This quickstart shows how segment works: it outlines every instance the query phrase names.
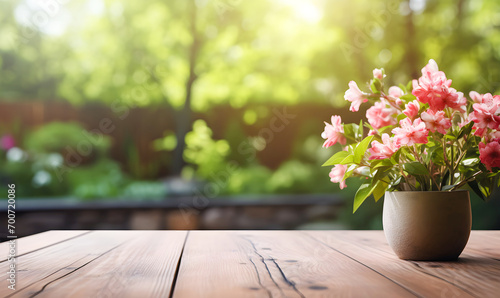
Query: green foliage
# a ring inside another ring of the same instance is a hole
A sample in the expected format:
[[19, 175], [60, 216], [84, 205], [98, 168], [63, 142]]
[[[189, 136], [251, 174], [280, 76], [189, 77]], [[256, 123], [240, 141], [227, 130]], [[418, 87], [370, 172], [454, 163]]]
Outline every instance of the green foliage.
[[429, 171], [428, 170], [422, 163], [418, 162], [410, 162], [412, 163], [407, 163], [403, 164], [403, 168], [408, 174], [415, 175], [429, 175]]
[[214, 140], [212, 137], [212, 131], [203, 120], [196, 120], [193, 125], [193, 130], [186, 135], [186, 148], [184, 152], [184, 156], [186, 161], [196, 166], [197, 168], [197, 173], [203, 178], [210, 179], [210, 175], [214, 173], [226, 171], [226, 165], [225, 160], [231, 150], [226, 140]]
[[0, 177], [17, 184], [18, 197], [70, 196], [74, 196], [84, 199], [92, 199], [116, 197], [143, 198], [154, 198], [163, 197], [166, 193], [166, 188], [162, 183], [148, 182], [147, 188], [139, 182], [130, 181], [123, 172], [121, 166], [107, 157], [110, 144], [109, 137], [95, 134], [84, 129], [79, 124], [52, 122], [28, 134], [23, 143], [27, 145], [20, 148], [13, 148], [6, 152], [0, 152]]
[[56, 152], [62, 153], [67, 147], [74, 148], [75, 151], [79, 147], [92, 147], [91, 151], [96, 151], [102, 153], [109, 150], [111, 142], [110, 137], [100, 133], [90, 132], [86, 130], [78, 123], [74, 123], [52, 122], [41, 127], [28, 135], [24, 142], [26, 150], [30, 151], [43, 153]]

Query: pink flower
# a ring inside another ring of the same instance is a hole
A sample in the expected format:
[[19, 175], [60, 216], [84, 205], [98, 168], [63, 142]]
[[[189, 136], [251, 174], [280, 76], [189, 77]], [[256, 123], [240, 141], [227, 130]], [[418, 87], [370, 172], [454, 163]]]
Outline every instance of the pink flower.
[[335, 165], [334, 169], [333, 167], [332, 169], [330, 173], [329, 172], [330, 181], [336, 183], [340, 183], [339, 187], [342, 189], [346, 187], [345, 179], [344, 181], [343, 178], [347, 169], [347, 165]]
[[436, 112], [432, 110], [428, 110], [428, 112], [423, 112], [421, 115], [421, 119], [425, 122], [426, 128], [433, 132], [437, 131], [442, 134], [447, 134], [446, 130], [450, 128], [452, 125], [451, 120], [445, 117], [445, 115], [444, 111], [440, 111]]
[[341, 117], [339, 116], [332, 116], [331, 119], [332, 124], [325, 122], [325, 126], [324, 131], [321, 135], [323, 139], [327, 139], [326, 140], [323, 145], [324, 148], [330, 147], [338, 142], [343, 145], [345, 145], [346, 141], [346, 139], [344, 135], [343, 136], [344, 131], [343, 127], [341, 123]]
[[382, 80], [384, 76], [382, 70], [383, 69], [377, 69], [377, 68], [373, 70], [373, 77], [375, 78], [379, 78], [377, 79]]
[[474, 102], [477, 103], [482, 103], [482, 94], [481, 96], [478, 92], [474, 91], [471, 91], [469, 94], [469, 95]]
[[372, 126], [373, 128], [377, 129], [381, 128], [385, 126], [392, 125], [397, 123], [396, 118], [392, 117], [396, 112], [392, 107], [388, 106], [384, 100], [379, 101], [381, 102], [377, 102], [371, 107], [367, 110], [366, 115], [368, 121]]
[[427, 138], [428, 134], [425, 123], [419, 118], [414, 120], [413, 125], [409, 118], [405, 118], [399, 122], [401, 127], [395, 128], [391, 132], [395, 134], [394, 138], [395, 144], [398, 147], [405, 145], [407, 146], [411, 146], [418, 143], [426, 144], [428, 142]]
[[490, 172], [492, 167], [500, 167], [500, 139], [495, 139], [488, 143], [489, 144], [479, 143], [480, 160], [484, 164], [487, 168]]
[[407, 117], [413, 120], [418, 114], [418, 112], [420, 108], [420, 106], [417, 100], [415, 100], [407, 104], [405, 109], [403, 112]]
[[401, 88], [400, 88], [396, 86], [393, 86], [389, 88], [388, 92], [390, 96], [398, 98], [402, 96], [404, 93]]
[[495, 139], [499, 138], [500, 140], [500, 131], [492, 131], [487, 137], [487, 139]]
[[345, 92], [344, 99], [351, 102], [350, 111], [355, 112], [359, 111], [359, 106], [360, 108], [361, 103], [367, 102], [366, 94], [362, 92], [354, 81], [350, 81], [349, 84], [349, 89]]
[[[500, 96], [493, 96], [488, 93], [481, 96], [481, 103], [473, 103], [473, 112], [469, 116], [469, 120], [475, 122], [474, 127], [476, 130], [475, 135], [484, 135], [487, 128], [491, 129], [500, 130]], [[477, 96], [475, 100], [480, 100]]]
[[383, 135], [382, 133], [382, 140], [383, 144], [379, 143], [378, 141], [374, 141], [371, 143], [372, 147], [368, 149], [370, 154], [371, 155], [369, 159], [371, 160], [376, 159], [384, 159], [389, 158], [397, 151], [399, 147], [396, 146], [393, 142], [393, 141], [388, 134], [384, 133]]
[[0, 149], [7, 151], [12, 148], [15, 147], [15, 140], [12, 135], [7, 134], [7, 135], [2, 136], [0, 139]]
[[422, 70], [422, 77], [420, 77], [418, 81], [414, 80], [413, 83], [414, 90], [413, 88], [412, 94], [416, 96], [419, 101], [423, 103], [428, 103], [431, 109], [435, 111], [442, 110], [447, 106], [465, 112], [466, 99], [461, 92], [457, 92], [455, 89], [450, 87], [452, 81], [447, 79], [445, 73], [438, 70], [438, 67], [435, 61], [431, 59], [427, 65]]

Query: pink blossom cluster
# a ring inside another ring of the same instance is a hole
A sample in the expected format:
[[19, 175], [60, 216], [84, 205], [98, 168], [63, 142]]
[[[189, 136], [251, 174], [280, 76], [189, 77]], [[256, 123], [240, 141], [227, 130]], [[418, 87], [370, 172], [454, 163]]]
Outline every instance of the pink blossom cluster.
[[500, 95], [491, 95], [490, 93], [482, 94], [472, 91], [469, 95], [474, 102], [473, 106], [473, 110], [468, 117], [468, 121], [474, 122], [474, 135], [484, 137], [484, 142], [479, 143], [480, 161], [491, 171], [491, 167], [500, 167], [500, 147], [499, 143], [500, 137]]
[[500, 138], [497, 138], [490, 141], [490, 142], [486, 144], [481, 142], [479, 145], [480, 159], [483, 164], [491, 171], [492, 166], [493, 167], [500, 167]]
[[488, 131], [488, 129], [497, 131], [500, 130], [500, 96], [498, 95], [493, 96], [489, 93], [483, 94], [481, 95], [474, 91], [472, 91], [469, 96], [474, 100], [473, 108], [473, 112], [470, 113], [468, 120], [474, 122], [475, 134], [479, 136], [484, 136]]
[[[373, 105], [366, 110], [366, 117], [371, 129], [368, 135], [373, 135], [376, 139], [371, 142], [371, 148], [368, 148], [369, 160], [374, 160], [391, 158], [396, 151], [403, 146], [413, 146], [417, 144], [427, 144], [429, 138], [442, 139], [444, 135], [450, 132], [454, 125], [462, 127], [473, 121], [473, 134], [482, 138], [479, 144], [480, 161], [490, 170], [494, 167], [500, 167], [500, 95], [482, 94], [472, 91], [469, 95], [473, 103], [471, 112], [467, 111], [467, 99], [464, 94], [451, 87], [452, 80], [448, 79], [443, 71], [440, 71], [435, 60], [431, 60], [422, 70], [422, 76], [417, 80], [413, 80], [411, 94], [407, 94], [400, 88], [396, 86], [390, 87], [387, 94], [380, 92], [368, 93], [362, 92], [354, 81], [349, 82], [349, 89], [345, 92], [344, 99], [350, 102], [350, 111], [355, 112], [359, 111], [362, 104], [370, 101]], [[322, 146], [326, 148], [338, 143], [345, 145], [346, 141], [341, 116], [332, 116], [331, 123], [325, 123], [325, 127], [322, 137], [326, 140]], [[330, 172], [330, 181], [340, 183], [340, 189], [346, 186], [343, 178], [347, 169], [346, 165], [336, 165]], [[373, 73], [374, 81], [382, 81], [385, 75], [382, 69], [374, 69]], [[388, 127], [393, 128], [389, 131], [393, 134], [385, 133]], [[411, 101], [412, 94], [416, 99]]]
[[422, 70], [422, 77], [413, 81], [413, 89], [412, 94], [416, 96], [419, 101], [423, 103], [428, 103], [431, 110], [436, 111], [442, 110], [447, 107], [458, 110], [463, 111], [467, 101], [462, 92], [457, 92], [454, 88], [450, 88], [452, 80], [447, 79], [445, 73], [439, 70], [436, 62], [431, 59], [427, 65]]

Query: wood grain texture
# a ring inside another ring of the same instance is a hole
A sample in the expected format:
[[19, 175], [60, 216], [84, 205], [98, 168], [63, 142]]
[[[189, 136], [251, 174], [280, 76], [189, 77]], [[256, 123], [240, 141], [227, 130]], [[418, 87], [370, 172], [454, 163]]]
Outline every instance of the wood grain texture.
[[492, 236], [492, 232], [474, 232], [467, 246], [457, 262], [420, 262], [399, 260], [390, 249], [381, 231], [339, 231], [337, 232], [308, 232], [308, 234], [336, 249], [374, 269], [414, 292], [425, 297], [435, 296], [440, 297], [489, 297], [500, 292], [500, 261], [494, 258], [488, 251], [499, 250], [500, 238]]
[[[457, 262], [420, 262], [404, 261], [397, 258], [388, 245], [382, 231], [135, 231], [52, 231], [19, 239], [17, 286], [15, 292], [7, 289], [7, 279], [0, 279], [0, 297], [213, 297], [498, 297], [500, 292], [500, 231], [472, 231], [468, 245]], [[0, 263], [0, 272], [8, 272], [8, 262], [4, 261]]]
[[[19, 297], [30, 297], [44, 290], [44, 286], [59, 278], [67, 276], [99, 258], [99, 257], [131, 239], [134, 235], [129, 232], [103, 231], [93, 232], [49, 246], [18, 257], [17, 260], [17, 279], [16, 290], [13, 294], [7, 287], [7, 279], [0, 279], [0, 297], [10, 297], [11, 295]], [[8, 265], [7, 261], [0, 264], [0, 272], [7, 272]], [[21, 239], [18, 245], [22, 245]]]
[[203, 232], [190, 232], [185, 248], [173, 297], [322, 297], [341, 296], [364, 297], [414, 297], [415, 295], [408, 290], [362, 264], [344, 255], [314, 241], [306, 234], [294, 231], [219, 231]]
[[[25, 271], [21, 272], [18, 276], [18, 290], [14, 293], [13, 297], [82, 297], [165, 297], [169, 295], [184, 242], [187, 232], [167, 231], [98, 231], [48, 248], [19, 258], [18, 263], [22, 264]], [[6, 285], [0, 284], [1, 289], [5, 289]]]
[[[18, 244], [22, 244], [17, 246], [17, 255], [20, 256], [33, 251], [52, 245], [89, 233], [89, 231], [78, 230], [80, 231], [50, 231], [37, 234], [17, 239]], [[9, 250], [9, 241], [5, 241], [7, 242], [0, 243], [0, 251], [5, 252]], [[0, 257], [0, 262], [3, 262], [7, 260], [6, 254], [2, 254]]]
[[[134, 231], [133, 237], [124, 244], [103, 254], [96, 260], [80, 268], [64, 278], [53, 279], [37, 297], [129, 297], [168, 297], [170, 293], [179, 260], [187, 233], [186, 231]], [[32, 285], [31, 291], [37, 290], [47, 284], [47, 280]]]
[[415, 262], [400, 260], [392, 251], [385, 240], [384, 235], [377, 231], [343, 231], [321, 232], [312, 231], [305, 233], [311, 236], [311, 240], [315, 241], [332, 249], [348, 256], [354, 260], [361, 263], [391, 280], [399, 284], [419, 296], [426, 297], [453, 297], [455, 294], [461, 297], [475, 297], [468, 292], [445, 280], [433, 276], [428, 273], [423, 271], [417, 266]]

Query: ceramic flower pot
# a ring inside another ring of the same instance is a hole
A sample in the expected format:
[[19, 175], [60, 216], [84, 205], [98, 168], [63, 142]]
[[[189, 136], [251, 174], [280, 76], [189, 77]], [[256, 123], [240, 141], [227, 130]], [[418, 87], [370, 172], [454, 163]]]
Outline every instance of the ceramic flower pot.
[[450, 192], [432, 191], [411, 191], [385, 192], [383, 211], [383, 227], [386, 238], [390, 246], [399, 258], [407, 260], [420, 260], [433, 261], [456, 260], [464, 249], [468, 240], [471, 228], [471, 213], [469, 192], [464, 190]]

